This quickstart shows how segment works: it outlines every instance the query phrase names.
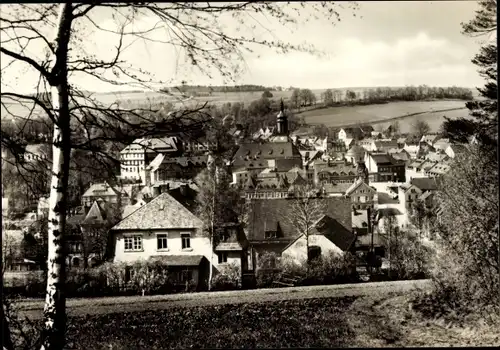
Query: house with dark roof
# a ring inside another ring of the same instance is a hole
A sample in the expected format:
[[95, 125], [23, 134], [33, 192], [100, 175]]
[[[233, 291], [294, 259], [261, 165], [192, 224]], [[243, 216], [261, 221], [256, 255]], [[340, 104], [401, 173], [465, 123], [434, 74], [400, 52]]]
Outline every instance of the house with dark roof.
[[410, 181], [410, 184], [417, 187], [418, 188], [423, 192], [428, 191], [435, 191], [438, 189], [436, 180], [433, 178], [415, 178]]
[[369, 173], [369, 178], [371, 182], [405, 182], [405, 162], [401, 160], [396, 159], [387, 153], [372, 153], [368, 152], [365, 157], [365, 163]]
[[451, 158], [455, 158], [457, 155], [466, 153], [468, 152], [468, 148], [464, 145], [460, 144], [451, 144], [445, 149], [445, 153]]
[[375, 141], [375, 145], [376, 151], [381, 152], [388, 152], [392, 150], [397, 150], [399, 147], [396, 139], [389, 139], [387, 140], [377, 140]]
[[209, 236], [203, 231], [203, 222], [190, 210], [168, 193], [162, 193], [148, 203], [142, 206], [111, 228], [110, 233], [112, 240], [113, 261], [131, 264], [138, 260], [151, 259], [159, 259], [165, 262], [179, 284], [194, 281], [197, 286], [202, 289], [206, 287], [210, 261], [212, 261], [216, 273], [218, 265], [236, 261], [240, 263], [242, 268], [246, 268], [246, 252], [244, 243], [240, 241], [240, 237], [234, 242], [230, 239], [231, 232], [228, 227], [228, 243], [239, 243], [237, 247], [235, 244], [219, 247], [214, 251], [211, 246]]
[[[280, 255], [287, 246], [301, 236], [303, 233], [298, 230], [292, 219], [292, 214], [297, 203], [298, 199], [294, 198], [288, 199], [279, 199], [273, 200], [257, 199], [249, 202], [249, 223], [247, 229], [247, 238], [250, 244], [250, 254], [255, 267], [258, 263], [259, 255], [268, 252], [274, 252]], [[349, 198], [335, 197], [328, 197], [326, 198], [315, 198], [314, 201], [319, 201], [325, 206], [325, 221], [328, 225], [324, 229], [328, 231], [328, 235], [333, 235], [337, 232], [341, 237], [346, 238], [346, 232], [351, 232], [351, 207]], [[338, 243], [343, 250], [350, 243], [348, 239], [345, 243]]]
[[307, 261], [321, 256], [326, 258], [332, 255], [342, 256], [345, 252], [353, 251], [355, 247], [354, 244], [356, 237], [352, 232], [352, 228], [345, 227], [336, 220], [330, 216], [325, 214], [314, 224], [308, 236], [301, 234], [286, 246], [282, 252], [282, 258], [291, 260], [296, 263], [302, 264]]
[[116, 204], [126, 205], [130, 202], [131, 196], [123, 187], [117, 186], [112, 185], [107, 182], [97, 183], [91, 184], [89, 188], [85, 192], [82, 197], [82, 205], [88, 210], [94, 201]]
[[349, 127], [341, 128], [338, 134], [338, 138], [341, 140], [351, 139], [360, 140], [364, 138], [364, 137], [368, 137], [371, 136], [371, 132], [374, 131], [373, 127], [368, 125], [369, 126], [365, 126], [359, 127], [361, 126]]

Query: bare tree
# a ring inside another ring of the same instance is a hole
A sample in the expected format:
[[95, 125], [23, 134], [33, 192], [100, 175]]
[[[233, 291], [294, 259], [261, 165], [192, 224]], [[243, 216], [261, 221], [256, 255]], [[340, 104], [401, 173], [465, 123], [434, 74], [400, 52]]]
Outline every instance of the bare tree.
[[308, 184], [302, 185], [294, 186], [294, 197], [289, 219], [291, 224], [297, 228], [299, 235], [304, 235], [306, 240], [307, 271], [309, 271], [309, 238], [312, 233], [316, 223], [326, 214], [326, 205], [323, 199], [318, 197], [318, 190], [313, 186]]
[[[2, 77], [6, 76], [11, 66], [21, 64], [39, 74], [36, 95], [2, 91], [2, 104], [11, 116], [18, 115], [4, 102], [7, 98], [14, 103], [29, 106], [26, 119], [35, 118], [35, 114], [43, 114], [52, 129], [52, 163], [49, 167], [51, 174], [48, 240], [49, 247], [47, 293], [44, 315], [43, 349], [61, 349], [64, 345], [64, 336], [66, 324], [64, 287], [65, 279], [65, 252], [63, 244], [68, 200], [68, 188], [72, 150], [86, 150], [103, 164], [110, 160], [117, 161], [119, 149], [139, 137], [151, 136], [160, 132], [185, 131], [204, 123], [209, 119], [202, 106], [197, 108], [185, 108], [178, 113], [164, 115], [156, 108], [122, 108], [115, 103], [107, 105], [69, 83], [74, 76], [86, 76], [114, 86], [136, 86], [150, 89], [156, 83], [147, 70], [132, 66], [123, 59], [123, 52], [135, 41], [160, 42], [183, 50], [188, 62], [210, 77], [212, 67], [227, 80], [241, 74], [242, 50], [251, 50], [252, 45], [266, 46], [282, 52], [295, 51], [319, 53], [312, 45], [296, 45], [278, 40], [256, 39], [253, 30], [261, 23], [251, 16], [256, 13], [266, 14], [275, 18], [282, 24], [298, 24], [296, 18], [303, 3], [292, 6], [263, 2], [231, 3], [163, 3], [159, 4], [131, 3], [126, 4], [95, 2], [90, 4], [2, 5], [1, 30]], [[115, 35], [117, 43], [114, 57], [97, 57], [85, 46], [88, 29]], [[339, 19], [338, 6], [328, 1], [309, 5], [320, 15], [334, 23]], [[220, 18], [225, 15], [234, 18], [236, 25], [248, 28], [232, 36], [221, 27]], [[117, 22], [117, 29], [104, 28], [96, 18], [104, 13]], [[38, 57], [29, 50], [33, 43], [40, 43], [45, 47]], [[159, 29], [166, 30], [165, 40], [154, 39], [150, 34]], [[151, 25], [144, 29], [132, 28], [141, 18]], [[256, 24], [248, 26], [252, 18]], [[50, 92], [50, 100], [43, 98]], [[7, 145], [2, 136], [2, 145]], [[244, 37], [239, 33], [250, 33]]]
[[428, 123], [422, 120], [418, 120], [414, 123], [413, 128], [413, 133], [416, 137], [420, 139], [424, 135], [429, 133], [431, 129]]

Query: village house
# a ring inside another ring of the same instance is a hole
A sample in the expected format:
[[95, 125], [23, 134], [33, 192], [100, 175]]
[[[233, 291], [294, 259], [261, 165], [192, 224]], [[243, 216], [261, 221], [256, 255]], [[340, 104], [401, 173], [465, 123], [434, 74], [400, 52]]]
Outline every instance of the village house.
[[358, 145], [353, 145], [345, 155], [345, 159], [349, 162], [353, 164], [356, 164], [364, 162], [364, 158], [366, 153], [366, 150], [362, 147]]
[[404, 161], [406, 165], [407, 163], [408, 165], [411, 160], [411, 157], [409, 153], [403, 149], [402, 150], [398, 149], [392, 149], [387, 152], [387, 153], [391, 155], [394, 159]]
[[419, 157], [420, 153], [420, 145], [419, 143], [415, 143], [405, 142], [403, 149], [409, 154], [411, 159], [416, 159]]
[[405, 162], [403, 161], [394, 159], [392, 156], [386, 153], [367, 153], [365, 156], [365, 163], [368, 170], [370, 182], [405, 182]]
[[375, 140], [371, 138], [366, 138], [368, 139], [364, 139], [357, 141], [357, 145], [365, 149], [365, 150], [370, 152], [377, 151], [377, 146]]
[[365, 210], [369, 208], [373, 210], [376, 197], [376, 190], [368, 185], [363, 179], [359, 179], [347, 189], [345, 195], [351, 199], [352, 206], [357, 210]]
[[360, 140], [366, 137], [370, 137], [372, 132], [373, 131], [374, 131], [373, 127], [370, 125], [363, 125], [365, 126], [361, 126], [351, 127], [341, 128], [338, 134], [338, 139], [342, 140], [351, 139]]
[[357, 177], [357, 170], [356, 166], [346, 161], [330, 161], [326, 162], [318, 160], [315, 161], [313, 166], [314, 174], [314, 183], [318, 185], [326, 183], [353, 183]]
[[289, 259], [295, 263], [300, 264], [306, 261], [311, 261], [319, 257], [327, 258], [332, 255], [342, 256], [347, 252], [354, 252], [356, 236], [352, 232], [352, 227], [346, 227], [334, 218], [329, 215], [324, 215], [314, 224], [308, 237], [304, 234], [300, 235], [286, 246], [281, 253], [283, 259]]
[[437, 140], [433, 145], [434, 148], [438, 151], [444, 152], [451, 144], [449, 138], [444, 138]]
[[130, 179], [144, 182], [143, 176], [145, 167], [159, 154], [164, 154], [168, 156], [180, 156], [182, 153], [182, 143], [177, 136], [166, 136], [168, 137], [154, 138], [144, 138], [135, 140], [134, 142], [123, 149], [120, 153], [120, 174], [123, 179]]
[[346, 192], [352, 185], [352, 183], [323, 183], [325, 184], [321, 184], [321, 192], [324, 197], [345, 197], [346, 193]]
[[51, 155], [51, 146], [48, 144], [28, 144], [25, 149], [24, 156], [24, 161], [27, 162], [42, 161], [46, 161], [50, 159]]
[[[222, 246], [217, 248], [215, 253], [210, 244], [210, 239], [203, 229], [203, 222], [183, 205], [168, 193], [163, 193], [141, 207], [121, 221], [110, 230], [112, 238], [113, 261], [132, 264], [136, 261], [151, 259], [159, 259], [164, 260], [175, 277], [177, 282], [181, 284], [192, 280], [201, 289], [206, 287], [210, 260], [215, 267], [221, 264], [235, 261], [239, 263], [243, 271], [246, 267], [247, 256], [244, 242], [240, 241], [241, 237], [236, 237], [239, 247], [232, 245], [229, 250]], [[227, 243], [235, 243], [231, 235], [239, 232], [228, 227]]]
[[467, 147], [465, 145], [459, 144], [451, 144], [445, 149], [445, 153], [451, 158], [454, 159], [457, 155], [467, 153], [468, 151]]
[[125, 187], [113, 186], [106, 182], [100, 183], [91, 184], [88, 190], [83, 194], [82, 199], [82, 206], [88, 209], [94, 201], [101, 202], [124, 205], [128, 205], [133, 195], [130, 190], [130, 186], [128, 186], [129, 191], [126, 190]]
[[176, 180], [189, 180], [197, 176], [202, 170], [206, 168], [208, 160], [208, 155], [172, 157], [165, 154], [158, 154], [144, 170], [143, 182], [146, 186], [153, 185], [167, 181]]
[[426, 174], [430, 177], [437, 178], [444, 175], [449, 172], [451, 168], [448, 164], [441, 162], [437, 162], [434, 166], [429, 169]]
[[421, 139], [420, 140], [421, 143], [425, 143], [430, 145], [433, 146], [435, 142], [439, 140], [440, 138], [441, 137], [437, 134], [426, 134], [428, 135], [423, 135]]
[[377, 140], [374, 142], [375, 146], [375, 151], [380, 152], [388, 152], [394, 150], [398, 150], [398, 145], [397, 140], [387, 139], [389, 140]]
[[407, 181], [408, 180], [419, 177], [425, 177], [425, 173], [423, 172], [421, 167], [422, 165], [425, 161], [424, 159], [419, 159], [421, 160], [415, 160], [409, 163], [406, 168], [405, 173]]
[[[289, 248], [289, 255], [296, 251], [297, 245], [289, 247], [290, 244], [298, 239], [301, 235], [293, 221], [294, 206], [298, 205], [298, 199], [280, 199], [272, 200], [259, 199], [253, 200], [249, 203], [249, 222], [248, 229], [246, 233], [251, 249], [251, 253], [254, 269], [258, 264], [259, 256], [266, 252], [274, 252], [280, 256], [285, 248]], [[321, 201], [325, 206], [325, 217], [323, 221], [327, 225], [323, 228], [320, 228], [320, 235], [326, 232], [329, 237], [333, 237], [338, 233], [340, 237], [344, 238], [347, 231], [354, 237], [350, 232], [352, 228], [351, 223], [351, 207], [349, 198], [335, 197], [328, 198], [318, 198], [313, 200]], [[337, 245], [337, 238], [332, 238], [333, 242], [326, 236], [326, 240], [322, 238], [316, 241], [320, 245], [313, 249], [314, 244], [310, 247], [317, 253], [319, 248], [321, 254], [332, 249], [333, 245]], [[341, 250], [346, 249], [347, 241], [345, 246], [343, 243], [338, 243]]]

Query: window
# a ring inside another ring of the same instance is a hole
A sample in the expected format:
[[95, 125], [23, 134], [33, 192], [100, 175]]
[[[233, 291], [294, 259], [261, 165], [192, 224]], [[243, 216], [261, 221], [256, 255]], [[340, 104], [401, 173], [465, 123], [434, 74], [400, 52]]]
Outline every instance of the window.
[[226, 263], [227, 263], [227, 260], [228, 256], [227, 252], [220, 252], [222, 253], [218, 253], [218, 262], [219, 264]]
[[277, 234], [276, 231], [266, 231], [265, 233], [265, 237], [266, 239], [270, 239], [277, 238]]
[[141, 251], [142, 249], [142, 236], [136, 235], [138, 236], [133, 236], [125, 237], [124, 239], [125, 251]]
[[168, 249], [167, 241], [168, 235], [166, 234], [158, 234], [157, 237], [157, 250], [164, 250]]
[[190, 243], [190, 233], [181, 233], [182, 247], [182, 249], [186, 249], [191, 248]]

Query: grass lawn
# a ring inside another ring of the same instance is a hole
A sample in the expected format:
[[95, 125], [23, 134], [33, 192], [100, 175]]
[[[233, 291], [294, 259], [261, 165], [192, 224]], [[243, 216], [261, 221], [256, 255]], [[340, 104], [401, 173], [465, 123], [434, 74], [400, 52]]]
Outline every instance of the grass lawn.
[[496, 327], [478, 322], [465, 327], [454, 326], [443, 321], [425, 319], [408, 306], [413, 293], [388, 294], [375, 292], [368, 296], [278, 301], [270, 303], [209, 306], [135, 312], [119, 312], [112, 314], [70, 318], [67, 335], [67, 347], [73, 349], [123, 349], [200, 348], [272, 348], [295, 347], [351, 347], [424, 346], [463, 346], [500, 345], [500, 324]]

